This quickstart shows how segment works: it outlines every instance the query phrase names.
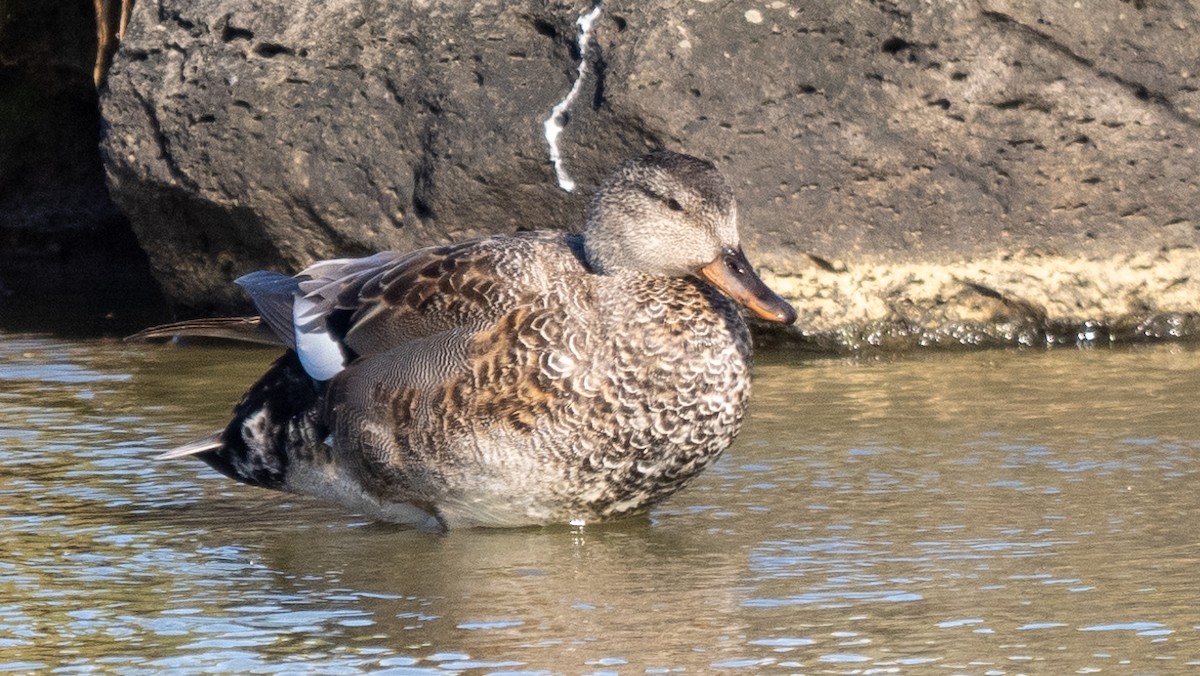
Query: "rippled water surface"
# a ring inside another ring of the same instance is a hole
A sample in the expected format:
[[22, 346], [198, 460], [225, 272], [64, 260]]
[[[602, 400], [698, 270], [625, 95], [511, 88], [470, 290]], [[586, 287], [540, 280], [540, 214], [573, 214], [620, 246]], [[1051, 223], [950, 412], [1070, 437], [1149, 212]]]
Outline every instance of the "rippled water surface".
[[753, 412], [737, 443], [718, 465], [646, 519], [603, 527], [454, 532], [446, 537], [377, 524], [308, 500], [237, 485], [196, 462], [154, 463], [149, 456], [218, 427], [241, 392], [275, 356], [271, 351], [210, 347], [142, 346], [0, 334], [0, 671], [198, 672], [445, 673], [656, 673], [728, 670], [809, 673], [1167, 673], [1200, 667], [1200, 351], [1178, 346], [1114, 351], [994, 352], [851, 361], [759, 359]]

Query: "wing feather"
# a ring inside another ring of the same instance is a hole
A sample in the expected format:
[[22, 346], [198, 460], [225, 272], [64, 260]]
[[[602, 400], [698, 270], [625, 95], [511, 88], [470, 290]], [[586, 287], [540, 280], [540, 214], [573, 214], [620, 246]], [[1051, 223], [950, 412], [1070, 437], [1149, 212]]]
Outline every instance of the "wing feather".
[[257, 271], [239, 277], [235, 282], [244, 289], [251, 298], [264, 321], [286, 346], [296, 348], [296, 341], [294, 327], [293, 306], [296, 293], [299, 287], [299, 279], [279, 273], [268, 271]]
[[280, 339], [258, 316], [230, 317], [189, 320], [151, 327], [129, 336], [124, 339], [130, 342], [140, 342], [155, 339], [171, 339], [179, 337], [198, 337], [226, 339], [254, 343], [276, 345], [282, 344]]
[[467, 340], [475, 331], [486, 328], [542, 290], [546, 281], [538, 264], [548, 251], [557, 251], [573, 260], [574, 254], [563, 245], [564, 235], [557, 233], [541, 233], [522, 236], [498, 236], [475, 239], [448, 246], [431, 247], [407, 253], [389, 252], [361, 259], [317, 263], [300, 274], [299, 290], [310, 304], [307, 314], [328, 316], [341, 311], [349, 314], [341, 340], [359, 357], [390, 351], [407, 343], [441, 335], [453, 340]]

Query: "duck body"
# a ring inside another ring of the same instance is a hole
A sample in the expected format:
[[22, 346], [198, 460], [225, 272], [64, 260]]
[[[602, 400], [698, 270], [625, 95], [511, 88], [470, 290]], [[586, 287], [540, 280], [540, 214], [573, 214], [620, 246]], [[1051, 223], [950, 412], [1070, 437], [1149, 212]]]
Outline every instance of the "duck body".
[[[750, 394], [751, 338], [727, 282], [710, 283], [704, 274], [675, 274], [620, 265], [594, 251], [586, 235], [539, 231], [481, 238], [447, 246], [317, 263], [295, 277], [257, 272], [238, 280], [254, 299], [262, 320], [289, 349], [242, 399], [225, 431], [167, 455], [195, 454], [228, 476], [247, 483], [319, 497], [379, 519], [444, 528], [598, 522], [643, 512], [692, 480], [731, 444], [744, 418]], [[791, 308], [764, 288], [737, 251], [721, 242], [699, 257], [724, 271], [751, 276], [733, 284], [734, 297], [748, 284], [749, 306], [761, 315], [787, 321]], [[666, 201], [653, 190], [650, 198], [631, 197], [638, 209]]]

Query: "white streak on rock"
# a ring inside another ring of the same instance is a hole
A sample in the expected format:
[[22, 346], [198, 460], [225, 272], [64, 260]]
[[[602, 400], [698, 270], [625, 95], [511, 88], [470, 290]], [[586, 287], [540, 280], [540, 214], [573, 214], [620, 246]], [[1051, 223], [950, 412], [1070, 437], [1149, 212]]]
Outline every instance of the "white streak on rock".
[[557, 140], [562, 132], [566, 113], [578, 95], [588, 69], [588, 47], [592, 28], [602, 9], [601, 1], [597, 0], [592, 10], [577, 19], [578, 33], [577, 40], [580, 56], [576, 79], [568, 93], [552, 110], [550, 115], [543, 123], [545, 137], [549, 146], [550, 159], [554, 166], [559, 185], [564, 191], [573, 192], [576, 185], [563, 166], [562, 159]]

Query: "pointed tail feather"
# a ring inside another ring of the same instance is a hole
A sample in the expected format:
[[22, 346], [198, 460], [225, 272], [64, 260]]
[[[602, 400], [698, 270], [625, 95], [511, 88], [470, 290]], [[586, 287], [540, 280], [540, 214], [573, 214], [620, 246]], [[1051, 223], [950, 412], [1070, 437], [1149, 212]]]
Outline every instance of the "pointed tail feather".
[[176, 337], [199, 337], [216, 338], [263, 344], [278, 345], [284, 344], [259, 317], [240, 317], [216, 318], [183, 321], [147, 328], [124, 339], [130, 342], [140, 342], [155, 339], [168, 339]]
[[167, 460], [185, 457], [221, 448], [223, 445], [222, 436], [224, 431], [216, 431], [204, 437], [185, 444], [155, 456], [154, 460]]
[[295, 352], [288, 350], [246, 394], [235, 408], [232, 419], [225, 429], [161, 454], [159, 460], [194, 456], [222, 474], [246, 484], [279, 490], [288, 490], [288, 477], [293, 457], [298, 455], [307, 463], [313, 454], [328, 449], [323, 442], [330, 432], [323, 420], [322, 388], [305, 372]]

